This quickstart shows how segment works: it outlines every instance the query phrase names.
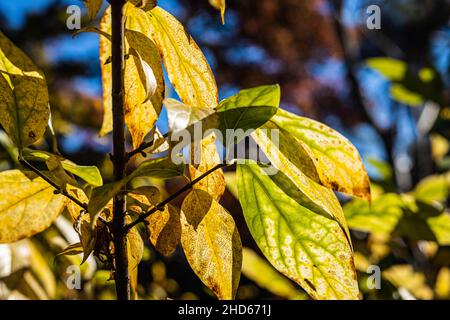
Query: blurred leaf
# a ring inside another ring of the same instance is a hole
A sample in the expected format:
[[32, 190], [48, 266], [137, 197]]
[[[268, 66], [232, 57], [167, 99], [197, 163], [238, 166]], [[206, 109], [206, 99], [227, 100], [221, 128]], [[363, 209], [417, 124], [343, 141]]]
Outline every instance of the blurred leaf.
[[436, 202], [441, 203], [446, 201], [449, 195], [450, 189], [450, 173], [445, 173], [447, 174], [429, 176], [421, 181], [419, 183], [415, 188], [413, 195], [418, 199], [424, 202], [429, 203], [434, 203]]
[[42, 179], [38, 178], [31, 180], [22, 172], [18, 170], [5, 171], [0, 173], [0, 193], [2, 196], [0, 202], [0, 243], [13, 242], [36, 234], [48, 228], [51, 224], [62, 211], [67, 202], [67, 198], [61, 195], [54, 193], [54, 188]]
[[346, 204], [343, 208], [349, 227], [356, 230], [381, 234], [390, 234], [395, 228], [400, 219], [403, 217], [403, 202], [400, 196], [395, 194], [385, 194], [373, 200], [371, 206], [365, 201], [356, 199]]
[[441, 245], [446, 246], [450, 245], [450, 212], [445, 212], [437, 216], [428, 218], [426, 221], [431, 230], [436, 238], [437, 242]]
[[24, 53], [11, 42], [4, 34], [0, 32], [0, 123], [17, 146], [21, 149], [34, 143], [44, 135], [47, 125], [50, 112], [47, 85], [43, 74]]
[[377, 71], [389, 80], [394, 81], [399, 81], [403, 79], [407, 71], [407, 64], [403, 61], [390, 58], [380, 57], [376, 57], [378, 58], [373, 58], [366, 60], [366, 64], [371, 68]]
[[99, 170], [96, 166], [81, 166], [76, 164], [71, 161], [55, 155], [45, 151], [26, 149], [23, 155], [26, 160], [33, 161], [47, 161], [52, 157], [56, 157], [61, 163], [63, 169], [79, 177], [88, 183], [96, 187], [103, 185], [103, 180]]
[[449, 299], [450, 297], [450, 268], [448, 267], [442, 267], [439, 271], [436, 279], [435, 292], [437, 297], [441, 299]]
[[244, 165], [239, 164], [237, 169], [239, 197], [247, 224], [253, 237], [266, 257], [276, 269], [302, 286], [309, 295], [316, 299], [359, 299], [359, 294], [352, 254], [352, 250], [344, 232], [336, 221], [311, 211], [290, 197], [273, 181], [273, 177], [265, 174], [262, 168], [255, 164], [248, 163]]
[[395, 286], [400, 289], [402, 288], [406, 289], [415, 297], [419, 299], [428, 300], [433, 298], [433, 292], [426, 283], [426, 279], [424, 274], [414, 271], [411, 265], [395, 265], [386, 270], [382, 271], [382, 276], [392, 283]]
[[81, 243], [79, 242], [70, 245], [64, 249], [64, 250], [57, 254], [55, 258], [64, 255], [77, 255], [83, 253], [83, 247]]
[[301, 292], [296, 289], [284, 276], [280, 274], [268, 263], [252, 250], [245, 247], [243, 249], [243, 257], [242, 272], [246, 277], [255, 282], [258, 286], [280, 297], [288, 299], [294, 299], [301, 296]]
[[239, 282], [242, 259], [242, 247], [240, 237], [234, 221], [231, 215], [210, 195], [203, 190], [195, 189], [184, 199], [181, 210], [181, 222], [182, 228], [181, 241], [187, 259], [192, 269], [207, 287], [208, 287], [216, 294], [219, 299], [228, 300], [234, 299]]
[[181, 23], [174, 17], [160, 7], [157, 7], [147, 13], [149, 20], [149, 30], [150, 36], [158, 48], [163, 59], [169, 78], [182, 101], [189, 106], [202, 107], [214, 109], [218, 106], [218, 92], [215, 80], [209, 65], [203, 54], [195, 42], [187, 32]]

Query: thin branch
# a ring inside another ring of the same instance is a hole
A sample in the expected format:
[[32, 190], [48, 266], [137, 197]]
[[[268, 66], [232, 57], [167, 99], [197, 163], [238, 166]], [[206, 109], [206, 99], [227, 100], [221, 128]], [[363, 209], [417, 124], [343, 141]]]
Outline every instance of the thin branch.
[[[78, 199], [70, 194], [67, 190], [53, 181], [47, 176], [41, 172], [29, 162], [22, 158], [19, 158], [19, 162], [26, 167], [33, 171], [33, 172], [44, 180], [52, 186], [59, 193], [66, 197], [87, 212], [88, 212], [88, 206], [87, 204], [82, 202]], [[109, 221], [105, 220], [103, 217], [99, 216], [98, 219], [103, 223], [106, 225], [109, 225]]]
[[135, 220], [124, 227], [127, 232], [132, 228], [138, 224], [145, 221], [145, 219], [155, 212], [164, 210], [164, 207], [179, 196], [185, 192], [189, 190], [197, 183], [215, 171], [228, 165], [227, 163], [222, 163], [215, 166], [187, 184], [171, 195], [159, 203], [151, 209], [145, 213], [141, 215]]
[[[127, 156], [127, 160], [131, 159], [134, 156], [138, 154], [143, 154], [145, 157], [145, 150], [153, 146], [155, 142], [155, 141], [154, 137], [151, 141], [146, 142], [142, 142], [140, 146], [137, 148], [127, 153], [126, 158]], [[168, 133], [167, 133], [162, 136], [163, 138], [167, 138], [168, 137]]]

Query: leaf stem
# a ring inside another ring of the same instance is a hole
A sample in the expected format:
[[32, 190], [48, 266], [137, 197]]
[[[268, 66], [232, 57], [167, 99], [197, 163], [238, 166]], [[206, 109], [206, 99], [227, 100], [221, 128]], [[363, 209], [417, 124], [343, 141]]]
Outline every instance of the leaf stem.
[[141, 215], [132, 222], [125, 226], [125, 231], [128, 232], [132, 228], [138, 224], [145, 221], [145, 219], [155, 212], [159, 211], [164, 210], [165, 205], [169, 204], [172, 201], [185, 192], [191, 189], [195, 184], [199, 182], [213, 172], [228, 165], [229, 164], [223, 163], [218, 164], [187, 184], [171, 195], [156, 205], [151, 209], [145, 213]]

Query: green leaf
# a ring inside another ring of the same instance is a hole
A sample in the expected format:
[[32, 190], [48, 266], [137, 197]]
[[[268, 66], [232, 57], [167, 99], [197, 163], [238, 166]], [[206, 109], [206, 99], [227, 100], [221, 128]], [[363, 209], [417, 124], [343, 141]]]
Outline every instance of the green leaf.
[[276, 269], [299, 284], [315, 299], [359, 299], [359, 294], [352, 254], [352, 250], [344, 232], [336, 221], [314, 212], [303, 206], [288, 195], [274, 182], [273, 177], [265, 174], [264, 169], [253, 163], [248, 163], [244, 165], [239, 164], [237, 168], [239, 197], [247, 224], [254, 239], [266, 257]]
[[175, 164], [170, 157], [165, 157], [163, 158], [158, 158], [149, 160], [141, 163], [132, 173], [129, 177], [129, 179], [140, 177], [149, 177], [163, 179], [174, 178], [172, 177], [183, 176], [184, 168], [183, 164]]
[[375, 70], [381, 74], [389, 80], [394, 81], [398, 81], [402, 80], [405, 76], [407, 71], [407, 64], [403, 61], [395, 59], [388, 58], [382, 57], [376, 57], [378, 58], [373, 58], [366, 60], [367, 66]]
[[433, 175], [426, 178], [419, 182], [419, 183], [415, 188], [413, 195], [418, 199], [424, 202], [431, 203], [441, 203], [445, 202], [449, 195], [450, 191], [450, 172], [442, 175]]
[[62, 211], [68, 201], [64, 196], [55, 194], [52, 186], [40, 178], [30, 179], [22, 172], [18, 170], [5, 171], [0, 173], [0, 243], [7, 243], [16, 241], [36, 234], [44, 230], [49, 227]]
[[29, 146], [41, 138], [45, 132], [50, 114], [48, 93], [46, 81], [43, 74], [24, 53], [11, 42], [4, 34], [0, 32], [0, 123], [13, 141], [17, 145], [19, 149]]
[[26, 160], [35, 161], [46, 161], [53, 157], [57, 157], [61, 162], [62, 167], [67, 171], [77, 176], [93, 186], [96, 187], [103, 185], [103, 180], [99, 170], [96, 166], [81, 166], [76, 164], [71, 161], [55, 155], [45, 151], [26, 149], [23, 155]]
[[368, 176], [358, 152], [351, 142], [336, 131], [319, 122], [290, 113], [281, 109], [279, 109], [277, 114], [271, 119], [274, 123], [300, 141], [307, 145], [315, 156], [316, 168], [319, 175], [321, 184], [334, 190], [342, 192], [359, 197], [370, 199], [370, 186]]

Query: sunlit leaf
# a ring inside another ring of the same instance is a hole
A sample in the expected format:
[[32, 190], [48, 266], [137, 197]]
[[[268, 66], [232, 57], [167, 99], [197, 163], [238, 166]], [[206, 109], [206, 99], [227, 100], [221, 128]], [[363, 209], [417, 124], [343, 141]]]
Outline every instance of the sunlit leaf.
[[147, 11], [153, 9], [157, 4], [157, 0], [126, 0], [131, 3], [135, 6], [142, 10]]
[[[218, 154], [216, 144], [215, 145], [216, 138], [214, 133], [205, 138], [199, 143], [201, 145], [193, 144], [191, 148], [191, 165], [189, 165], [189, 170], [191, 181], [197, 178], [220, 163], [220, 158]], [[215, 200], [219, 200], [225, 190], [225, 178], [222, 170], [218, 169], [194, 185], [193, 188], [203, 190], [210, 194]]]
[[178, 94], [183, 102], [190, 106], [212, 108], [216, 108], [218, 104], [218, 92], [215, 80], [209, 65], [203, 54], [195, 42], [177, 19], [160, 7], [157, 7], [147, 13], [150, 22], [149, 26], [150, 38], [154, 41], [162, 56], [169, 78]]
[[319, 174], [321, 184], [332, 189], [362, 198], [370, 199], [370, 188], [369, 179], [361, 159], [357, 150], [350, 141], [334, 130], [316, 121], [293, 114], [283, 110], [279, 109], [277, 114], [271, 119], [274, 123], [308, 146], [316, 157], [317, 166], [316, 167]]
[[[97, 187], [103, 185], [103, 180], [99, 170], [96, 166], [81, 166], [76, 164], [71, 161], [58, 156], [58, 158], [61, 162], [62, 167], [69, 172], [79, 177], [85, 181], [93, 186]], [[47, 161], [50, 157], [55, 156], [48, 152], [44, 151], [26, 149], [23, 155], [25, 159], [32, 161]]]
[[288, 299], [294, 299], [301, 296], [300, 292], [295, 288], [290, 281], [276, 271], [267, 261], [260, 257], [251, 249], [244, 247], [243, 249], [243, 253], [242, 274], [253, 281], [259, 286], [264, 289], [280, 297]]
[[176, 249], [181, 237], [181, 230], [180, 213], [177, 208], [169, 204], [165, 208], [163, 211], [158, 211], [151, 215], [146, 219], [148, 223], [147, 228], [147, 233], [148, 231], [150, 241], [158, 252], [166, 256], [170, 255]]
[[[164, 78], [159, 54], [154, 44], [150, 39], [150, 33], [148, 27], [149, 23], [148, 14], [132, 5], [125, 4], [124, 13], [127, 18], [126, 23], [126, 46], [127, 58], [125, 62], [125, 72], [124, 76], [125, 86], [125, 120], [133, 139], [133, 144], [135, 148], [139, 146], [148, 132], [152, 129], [161, 110], [164, 96]], [[111, 55], [111, 43], [106, 37], [100, 37], [100, 58], [102, 71], [104, 119], [100, 134], [104, 135], [112, 131], [112, 110], [111, 91], [112, 81], [111, 70], [112, 66], [109, 62]], [[111, 34], [111, 12], [108, 8], [100, 24], [100, 31]]]
[[440, 175], [435, 175], [429, 176], [418, 183], [413, 193], [416, 198], [420, 200], [428, 203], [441, 202], [445, 202], [448, 197], [450, 193], [450, 173]]
[[240, 237], [234, 221], [231, 215], [216, 201], [206, 192], [195, 188], [184, 200], [181, 209], [181, 219], [182, 229], [181, 242], [187, 259], [191, 267], [204, 284], [212, 290], [219, 299], [234, 299], [239, 282], [242, 259], [242, 247]]
[[[277, 126], [270, 120], [267, 124], [254, 132], [252, 136], [258, 144], [259, 148], [264, 152], [272, 165], [282, 173], [276, 177], [288, 177], [276, 181], [286, 192], [303, 206], [314, 212], [325, 215], [337, 220], [349, 238], [349, 233], [343, 212], [339, 202], [336, 196], [332, 190], [320, 185], [312, 180], [311, 177], [318, 177], [313, 159], [309, 155], [308, 147], [298, 140], [294, 140], [289, 134]], [[273, 139], [273, 129], [278, 135], [278, 144]], [[304, 172], [309, 172], [309, 177], [303, 173]]]
[[273, 177], [265, 174], [263, 168], [254, 163], [238, 164], [237, 170], [239, 198], [249, 230], [263, 253], [276, 269], [302, 286], [309, 295], [316, 299], [359, 299], [359, 294], [351, 247], [344, 232], [335, 220], [311, 211], [289, 196], [273, 181]]
[[30, 145], [42, 137], [46, 129], [50, 113], [49, 106], [49, 100], [46, 82], [43, 74], [24, 53], [11, 42], [4, 34], [0, 32], [0, 123], [17, 146], [21, 149]]
[[0, 173], [0, 213], [0, 243], [13, 242], [36, 234], [48, 228], [51, 224], [62, 211], [67, 202], [65, 196], [54, 194], [54, 188], [42, 179], [38, 178], [31, 180], [22, 172], [18, 170], [5, 171]]
[[165, 157], [163, 158], [157, 158], [142, 162], [132, 173], [129, 177], [129, 179], [140, 177], [148, 177], [164, 179], [171, 178], [183, 175], [184, 168], [183, 164], [175, 164], [170, 157]]

